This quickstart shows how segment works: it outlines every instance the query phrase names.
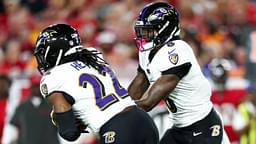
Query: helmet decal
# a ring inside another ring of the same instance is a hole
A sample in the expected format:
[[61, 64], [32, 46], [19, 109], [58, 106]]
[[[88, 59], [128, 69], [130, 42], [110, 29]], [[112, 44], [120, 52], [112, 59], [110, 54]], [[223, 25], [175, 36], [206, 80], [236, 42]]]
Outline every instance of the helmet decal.
[[173, 11], [174, 10], [162, 8], [158, 8], [160, 9], [156, 9], [148, 18], [148, 20], [149, 22], [154, 20], [159, 19], [163, 20], [165, 16], [169, 16], [172, 15]]
[[39, 40], [37, 43], [37, 47], [38, 45], [38, 44], [42, 43], [45, 44], [46, 40], [50, 38], [51, 37], [53, 37], [53, 34], [58, 32], [54, 31], [56, 30], [48, 30], [50, 31], [46, 31], [41, 34], [40, 33]]

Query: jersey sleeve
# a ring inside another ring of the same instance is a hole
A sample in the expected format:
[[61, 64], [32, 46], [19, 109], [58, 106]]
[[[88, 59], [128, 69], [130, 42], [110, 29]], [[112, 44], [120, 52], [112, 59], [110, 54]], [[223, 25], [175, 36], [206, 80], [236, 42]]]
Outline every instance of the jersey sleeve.
[[60, 78], [61, 74], [50, 73], [50, 74], [43, 76], [40, 83], [40, 91], [44, 98], [45, 98], [49, 95], [55, 91], [61, 91], [60, 89], [62, 86], [64, 82], [64, 80]]
[[[67, 83], [70, 83], [70, 78], [71, 72], [70, 74], [70, 70], [71, 69], [67, 70], [67, 67], [63, 66], [64, 67], [60, 67], [56, 69], [55, 69], [47, 75], [43, 76], [40, 83], [40, 91], [44, 98], [45, 98], [50, 95], [54, 92], [57, 92], [62, 93], [62, 94], [68, 102], [72, 105], [75, 103], [75, 98], [71, 95], [69, 90], [72, 85], [68, 85]], [[65, 74], [62, 72], [66, 71]]]
[[[180, 78], [180, 79], [186, 75], [189, 71], [192, 65], [191, 62], [190, 58], [193, 57], [193, 52], [192, 54], [190, 50], [186, 50], [188, 46], [184, 45], [179, 45], [175, 46], [175, 45], [171, 47], [166, 46], [163, 50], [159, 51], [159, 54], [155, 55], [158, 57], [155, 64], [161, 73], [163, 75], [170, 74], [174, 74]], [[185, 47], [182, 47], [183, 46]]]

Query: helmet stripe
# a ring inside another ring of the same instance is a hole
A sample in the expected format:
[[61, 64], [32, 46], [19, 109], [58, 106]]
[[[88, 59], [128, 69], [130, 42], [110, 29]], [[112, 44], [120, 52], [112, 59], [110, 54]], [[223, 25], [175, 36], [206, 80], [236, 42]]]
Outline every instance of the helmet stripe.
[[44, 57], [45, 60], [47, 56], [50, 49], [50, 46], [47, 46], [46, 51]]
[[164, 25], [159, 31], [158, 34], [159, 34], [168, 26], [170, 22], [168, 20]]
[[56, 66], [59, 64], [59, 63], [61, 59], [63, 51], [64, 50], [60, 49], [58, 57], [56, 61], [55, 67]]
[[171, 34], [170, 33], [170, 37], [164, 42], [167, 42], [173, 38], [175, 36], [179, 35], [180, 31], [178, 27], [176, 25], [175, 27]]

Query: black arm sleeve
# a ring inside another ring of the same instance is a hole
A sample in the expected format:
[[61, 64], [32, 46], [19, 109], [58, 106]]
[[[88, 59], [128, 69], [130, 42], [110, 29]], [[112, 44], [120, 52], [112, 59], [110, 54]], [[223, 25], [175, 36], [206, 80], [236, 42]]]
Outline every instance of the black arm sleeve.
[[180, 79], [184, 77], [189, 71], [192, 65], [190, 62], [186, 62], [188, 63], [185, 63], [179, 66], [168, 69], [162, 72], [162, 75], [169, 74], [173, 74], [177, 75]]
[[66, 140], [70, 141], [74, 141], [80, 136], [80, 132], [78, 128], [76, 127], [75, 123], [76, 123], [74, 114], [72, 110], [71, 108], [71, 110], [61, 113], [54, 113], [55, 117], [59, 132], [60, 136], [64, 138]]

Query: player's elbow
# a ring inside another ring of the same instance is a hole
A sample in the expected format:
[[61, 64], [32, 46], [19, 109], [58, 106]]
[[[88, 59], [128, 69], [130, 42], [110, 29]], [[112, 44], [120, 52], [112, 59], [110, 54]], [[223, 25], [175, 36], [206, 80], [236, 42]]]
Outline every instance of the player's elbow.
[[60, 136], [66, 140], [69, 141], [73, 141], [77, 140], [80, 135], [80, 132], [78, 131], [68, 130], [64, 130], [66, 131], [59, 131]]
[[156, 105], [152, 104], [149, 104], [145, 106], [145, 111], [147, 112], [151, 111], [154, 107]]
[[145, 100], [141, 101], [138, 101], [136, 102], [139, 107], [140, 107], [147, 112], [153, 109], [154, 105], [154, 104], [149, 101]]
[[74, 141], [80, 136], [80, 132], [78, 128], [76, 127], [76, 123], [72, 108], [69, 110], [65, 112], [59, 113], [54, 113], [55, 118], [59, 132], [60, 136], [66, 140], [69, 141]]
[[147, 112], [151, 111], [153, 108], [151, 105], [147, 105], [142, 108]]

